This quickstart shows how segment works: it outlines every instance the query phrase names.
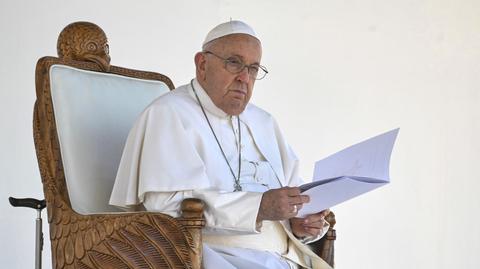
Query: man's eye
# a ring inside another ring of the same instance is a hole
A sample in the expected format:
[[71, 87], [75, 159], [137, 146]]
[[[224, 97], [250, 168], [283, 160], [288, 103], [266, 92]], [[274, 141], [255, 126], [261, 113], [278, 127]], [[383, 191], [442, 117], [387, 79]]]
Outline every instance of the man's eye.
[[239, 60], [234, 58], [231, 58], [227, 59], [228, 63], [236, 65], [243, 65], [243, 63]]
[[250, 67], [250, 68], [253, 72], [258, 73], [260, 67], [255, 65], [251, 66]]

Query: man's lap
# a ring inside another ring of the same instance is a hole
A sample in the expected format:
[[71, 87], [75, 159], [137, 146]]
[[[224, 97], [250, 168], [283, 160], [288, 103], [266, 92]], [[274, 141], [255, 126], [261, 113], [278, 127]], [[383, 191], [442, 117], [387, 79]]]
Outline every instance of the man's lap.
[[251, 269], [255, 268], [264, 269], [274, 268], [285, 269], [290, 269], [292, 268], [289, 262], [288, 262], [278, 254], [266, 251], [240, 248], [217, 246], [203, 244], [203, 260], [205, 269], [221, 268], [232, 269]]

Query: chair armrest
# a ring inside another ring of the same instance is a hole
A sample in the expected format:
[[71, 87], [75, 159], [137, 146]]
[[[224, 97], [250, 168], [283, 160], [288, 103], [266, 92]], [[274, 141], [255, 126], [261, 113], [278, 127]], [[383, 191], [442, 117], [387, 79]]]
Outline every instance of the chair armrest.
[[49, 218], [50, 222], [50, 235], [52, 246], [53, 268], [185, 268], [200, 269], [202, 251], [201, 246], [201, 229], [204, 224], [203, 215], [203, 201], [197, 200], [189, 200], [182, 202], [183, 216], [177, 219], [161, 213], [151, 212], [139, 212], [81, 215], [71, 210], [68, 206], [52, 204], [53, 218]]
[[200, 269], [202, 262], [202, 255], [203, 251], [202, 246], [202, 228], [206, 225], [205, 220], [203, 217], [204, 203], [202, 200], [194, 198], [187, 198], [182, 201], [181, 208], [182, 212], [181, 217], [177, 219], [182, 225], [186, 227], [192, 237], [193, 241], [193, 246], [191, 249], [191, 254], [192, 262], [194, 266], [193, 268]]

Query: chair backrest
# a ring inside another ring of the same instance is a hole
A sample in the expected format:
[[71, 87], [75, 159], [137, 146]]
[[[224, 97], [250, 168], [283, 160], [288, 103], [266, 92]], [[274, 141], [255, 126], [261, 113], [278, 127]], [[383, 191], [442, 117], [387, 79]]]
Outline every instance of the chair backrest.
[[108, 205], [109, 199], [126, 139], [135, 120], [145, 107], [156, 98], [170, 90], [169, 86], [163, 81], [133, 78], [115, 74], [91, 71], [60, 64], [50, 66], [49, 72], [51, 95], [66, 183], [72, 208], [77, 212], [82, 214], [118, 211], [115, 207]]

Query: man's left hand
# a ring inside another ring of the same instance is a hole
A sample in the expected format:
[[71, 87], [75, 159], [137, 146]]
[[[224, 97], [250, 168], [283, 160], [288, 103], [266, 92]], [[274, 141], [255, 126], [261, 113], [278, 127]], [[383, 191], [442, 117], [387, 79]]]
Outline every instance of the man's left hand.
[[325, 218], [330, 212], [329, 208], [325, 210], [318, 213], [309, 215], [304, 218], [291, 218], [290, 221], [291, 228], [294, 235], [299, 238], [309, 236], [314, 237], [319, 235], [322, 231], [323, 227], [325, 223]]

